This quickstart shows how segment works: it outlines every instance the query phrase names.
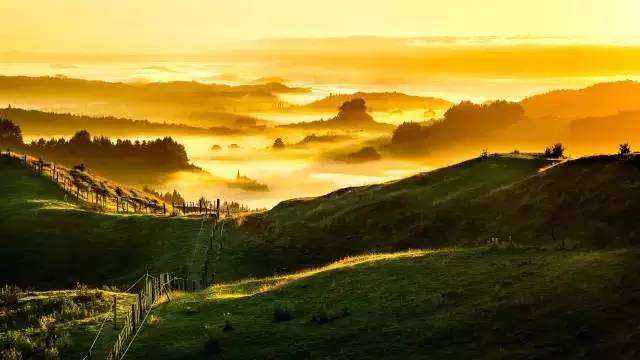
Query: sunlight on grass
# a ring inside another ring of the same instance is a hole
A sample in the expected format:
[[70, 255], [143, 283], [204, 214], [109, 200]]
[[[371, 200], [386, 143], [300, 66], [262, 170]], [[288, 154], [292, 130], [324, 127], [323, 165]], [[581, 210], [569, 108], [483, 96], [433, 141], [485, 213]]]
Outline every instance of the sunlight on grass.
[[33, 204], [38, 204], [41, 209], [54, 210], [68, 210], [75, 209], [73, 210], [79, 209], [78, 206], [68, 202], [56, 200], [37, 200], [29, 200], [28, 203]]
[[278, 288], [294, 281], [310, 277], [320, 273], [353, 267], [358, 265], [407, 258], [412, 258], [424, 256], [435, 251], [421, 250], [408, 250], [408, 251], [393, 253], [369, 254], [348, 257], [325, 266], [310, 269], [291, 274], [258, 279], [247, 279], [231, 283], [214, 285], [206, 290], [207, 294], [206, 299], [211, 300], [232, 299], [251, 296]]

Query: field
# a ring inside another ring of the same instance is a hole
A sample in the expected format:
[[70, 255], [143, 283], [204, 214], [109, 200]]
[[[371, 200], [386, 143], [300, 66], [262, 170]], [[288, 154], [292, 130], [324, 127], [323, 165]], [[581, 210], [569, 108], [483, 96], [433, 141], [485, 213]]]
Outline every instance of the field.
[[207, 235], [199, 232], [203, 221], [199, 219], [180, 217], [171, 218], [149, 215], [106, 214], [86, 210], [50, 179], [20, 165], [16, 160], [2, 157], [0, 161], [0, 172], [2, 176], [0, 183], [0, 193], [5, 194], [0, 202], [0, 228], [2, 232], [0, 259], [0, 282], [41, 289], [73, 288], [79, 282], [95, 286], [110, 285], [126, 285], [147, 271], [153, 273], [168, 271], [199, 273], [204, 262], [204, 249], [207, 245]]
[[[0, 301], [0, 326], [3, 330], [0, 334], [0, 352], [4, 358], [11, 359], [19, 352], [25, 358], [74, 358], [79, 359], [86, 355], [90, 348], [98, 331], [103, 331], [94, 346], [93, 356], [104, 357], [104, 352], [112, 343], [117, 332], [113, 330], [112, 313], [112, 303], [114, 296], [117, 300], [117, 314], [121, 319], [135, 301], [133, 294], [103, 290], [89, 289], [83, 287], [75, 290], [28, 292], [20, 294], [16, 304], [4, 304]], [[7, 298], [3, 296], [3, 302]]]
[[[594, 358], [633, 358], [639, 355], [638, 331], [640, 291], [639, 278], [640, 254], [637, 250], [585, 251], [544, 251], [531, 248], [454, 248], [434, 251], [418, 250], [400, 253], [371, 255], [352, 258], [322, 268], [280, 277], [247, 280], [216, 285], [205, 291], [159, 306], [155, 313], [161, 319], [158, 325], [146, 328], [136, 343], [130, 358], [199, 359], [211, 358], [232, 359], [310, 359], [362, 359], [372, 357], [413, 359], [423, 358], [438, 359], [477, 358], [489, 359]], [[276, 307], [292, 316], [274, 315]], [[234, 330], [223, 331], [226, 320]]]
[[[16, 305], [3, 307], [2, 349], [20, 348], [23, 354], [44, 354], [53, 345], [64, 359], [83, 357], [104, 319], [109, 317], [110, 297], [117, 295], [123, 316], [131, 295], [108, 290], [89, 290], [78, 284], [126, 286], [143, 273], [171, 271], [197, 279], [205, 265], [215, 284], [196, 293], [175, 293], [157, 305], [126, 358], [200, 359], [361, 358], [377, 357], [450, 359], [459, 358], [507, 359], [637, 357], [640, 316], [640, 253], [635, 247], [636, 231], [629, 215], [637, 210], [633, 199], [640, 180], [639, 156], [601, 156], [558, 162], [531, 155], [510, 154], [476, 158], [450, 167], [385, 184], [345, 189], [317, 198], [286, 201], [269, 212], [219, 224], [210, 243], [211, 222], [187, 217], [97, 213], [84, 208], [52, 181], [11, 159], [0, 160], [3, 176], [0, 191], [8, 195], [0, 205], [3, 251], [0, 255], [0, 281], [41, 289], [79, 289], [54, 292], [30, 292]], [[101, 358], [116, 336], [108, 320], [93, 354]], [[41, 342], [50, 317], [54, 319], [57, 343]], [[18, 312], [29, 321], [12, 322]]]

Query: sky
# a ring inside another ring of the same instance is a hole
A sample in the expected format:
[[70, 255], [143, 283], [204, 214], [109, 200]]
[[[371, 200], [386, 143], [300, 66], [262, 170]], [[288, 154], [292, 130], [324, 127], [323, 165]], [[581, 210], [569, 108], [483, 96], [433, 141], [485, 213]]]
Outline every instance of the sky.
[[447, 36], [559, 36], [578, 41], [608, 42], [617, 39], [640, 39], [640, 28], [637, 24], [637, 17], [640, 12], [640, 0], [447, 0], [238, 0], [183, 0], [179, 1], [157, 0], [121, 0], [99, 1], [73, 0], [1, 0], [0, 8], [0, 52], [121, 53], [159, 53], [201, 52], [219, 49], [242, 40], [253, 40], [283, 38], [312, 38], [362, 36], [398, 37]]

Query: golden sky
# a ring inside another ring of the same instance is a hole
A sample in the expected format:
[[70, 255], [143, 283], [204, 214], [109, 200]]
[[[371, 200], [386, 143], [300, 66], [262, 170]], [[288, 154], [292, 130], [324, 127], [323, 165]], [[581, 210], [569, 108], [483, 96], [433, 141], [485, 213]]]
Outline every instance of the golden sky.
[[578, 41], [608, 42], [617, 39], [639, 42], [640, 30], [638, 20], [640, 1], [634, 0], [350, 0], [185, 0], [178, 1], [160, 0], [120, 0], [98, 1], [76, 0], [0, 0], [0, 51], [42, 52], [125, 53], [156, 52], [171, 53], [208, 51], [218, 49], [238, 40], [289, 38], [361, 36], [406, 37], [435, 36], [559, 36]]

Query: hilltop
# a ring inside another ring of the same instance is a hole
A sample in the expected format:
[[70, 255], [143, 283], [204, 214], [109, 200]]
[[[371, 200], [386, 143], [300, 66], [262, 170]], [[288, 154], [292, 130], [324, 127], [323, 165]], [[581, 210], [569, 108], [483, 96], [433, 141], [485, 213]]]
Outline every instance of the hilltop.
[[563, 118], [575, 118], [611, 115], [621, 111], [640, 110], [640, 83], [633, 81], [619, 81], [621, 82], [602, 83], [576, 90], [557, 90], [527, 98], [521, 101], [527, 116], [538, 117], [553, 116]]
[[280, 125], [281, 128], [293, 129], [316, 130], [343, 130], [360, 131], [365, 130], [387, 132], [395, 128], [394, 125], [376, 122], [368, 112], [367, 106], [365, 100], [361, 98], [356, 98], [351, 100], [346, 101], [337, 107], [338, 111], [337, 115], [329, 119]]
[[332, 94], [326, 97], [303, 106], [301, 108], [307, 110], [324, 111], [337, 109], [344, 102], [359, 98], [364, 100], [371, 111], [413, 110], [418, 109], [443, 110], [447, 109], [454, 104], [443, 99], [432, 97], [415, 96], [397, 92], [357, 92], [350, 94]]

